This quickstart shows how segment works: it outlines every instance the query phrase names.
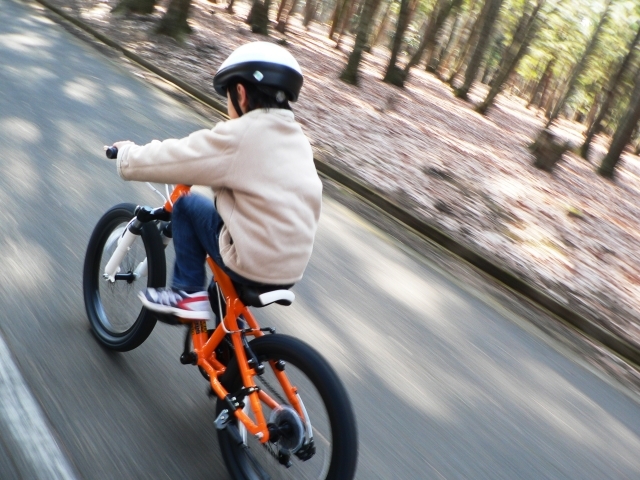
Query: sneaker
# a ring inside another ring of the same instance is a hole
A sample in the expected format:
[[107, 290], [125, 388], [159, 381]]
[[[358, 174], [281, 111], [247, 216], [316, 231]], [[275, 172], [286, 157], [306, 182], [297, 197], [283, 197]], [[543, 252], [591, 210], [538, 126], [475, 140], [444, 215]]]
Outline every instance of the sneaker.
[[193, 320], [211, 320], [211, 315], [209, 309], [209, 300], [207, 292], [203, 291], [191, 294], [170, 288], [163, 288], [159, 289], [149, 288], [144, 291], [139, 293], [139, 297], [146, 308], [152, 311], [165, 314], [171, 314], [181, 318]]

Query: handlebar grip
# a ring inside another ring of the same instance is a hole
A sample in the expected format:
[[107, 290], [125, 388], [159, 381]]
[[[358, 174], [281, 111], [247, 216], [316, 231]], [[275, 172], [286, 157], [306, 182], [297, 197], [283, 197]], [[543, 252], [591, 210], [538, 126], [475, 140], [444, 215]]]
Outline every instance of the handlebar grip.
[[112, 146], [112, 147], [107, 148], [105, 152], [107, 158], [112, 159], [116, 159], [117, 157], [118, 151], [117, 147]]

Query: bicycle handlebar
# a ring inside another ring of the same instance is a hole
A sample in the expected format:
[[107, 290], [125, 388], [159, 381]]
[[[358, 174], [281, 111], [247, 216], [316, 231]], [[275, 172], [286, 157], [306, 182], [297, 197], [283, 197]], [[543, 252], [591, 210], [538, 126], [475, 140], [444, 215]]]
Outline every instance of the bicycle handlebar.
[[117, 147], [111, 146], [112, 147], [108, 147], [105, 151], [106, 157], [110, 159], [116, 159], [117, 157], [118, 151]]

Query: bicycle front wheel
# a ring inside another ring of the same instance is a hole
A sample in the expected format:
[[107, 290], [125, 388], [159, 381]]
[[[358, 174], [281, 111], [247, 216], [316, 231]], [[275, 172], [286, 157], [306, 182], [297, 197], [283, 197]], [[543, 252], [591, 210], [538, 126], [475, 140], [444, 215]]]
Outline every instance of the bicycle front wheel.
[[156, 317], [143, 307], [137, 296], [138, 292], [148, 287], [160, 288], [166, 285], [166, 261], [161, 236], [155, 223], [147, 223], [142, 226], [142, 233], [134, 242], [121, 263], [119, 273], [114, 283], [102, 277], [104, 269], [116, 248], [118, 240], [134, 216], [135, 204], [125, 203], [113, 207], [103, 215], [94, 229], [87, 248], [85, 259], [83, 277], [83, 289], [86, 311], [93, 331], [100, 343], [111, 349], [119, 351], [127, 351], [137, 347], [149, 336], [156, 323]]
[[[351, 480], [355, 475], [358, 448], [356, 422], [346, 390], [335, 372], [319, 353], [302, 341], [286, 335], [274, 334], [254, 339], [249, 346], [265, 367], [265, 373], [254, 378], [256, 385], [284, 408], [285, 414], [272, 411], [263, 403], [263, 412], [267, 420], [290, 422], [285, 431], [296, 432], [301, 428], [304, 436], [302, 447], [295, 451], [299, 435], [289, 438], [285, 435], [277, 442], [262, 444], [247, 432], [243, 425], [232, 419], [244, 440], [244, 445], [237, 445], [226, 430], [219, 430], [219, 442], [223, 458], [232, 477], [239, 480], [261, 480], [265, 478], [299, 480]], [[297, 428], [289, 428], [299, 420], [291, 417], [297, 415], [289, 403], [281, 385], [274, 373], [273, 365], [283, 368], [289, 381], [296, 388], [307, 418], [301, 418]], [[236, 362], [231, 362], [222, 379], [230, 392], [237, 392], [243, 386]], [[280, 454], [291, 448], [290, 463], [288, 467], [280, 461]], [[217, 409], [218, 415], [226, 406], [225, 401], [218, 400]], [[245, 412], [253, 419], [251, 408], [245, 407]]]

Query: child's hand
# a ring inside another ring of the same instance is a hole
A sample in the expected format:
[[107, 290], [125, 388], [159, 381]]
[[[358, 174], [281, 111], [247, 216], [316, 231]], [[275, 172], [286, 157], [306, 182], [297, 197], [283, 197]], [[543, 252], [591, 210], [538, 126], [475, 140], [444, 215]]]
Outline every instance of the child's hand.
[[118, 152], [123, 146], [130, 145], [135, 145], [135, 143], [131, 141], [120, 141], [115, 143], [110, 147], [105, 145], [104, 148], [107, 158], [113, 160], [117, 159]]
[[130, 144], [136, 144], [133, 142], [128, 140], [126, 141], [119, 141], [114, 143], [113, 146], [117, 148], [119, 150], [124, 146]]

